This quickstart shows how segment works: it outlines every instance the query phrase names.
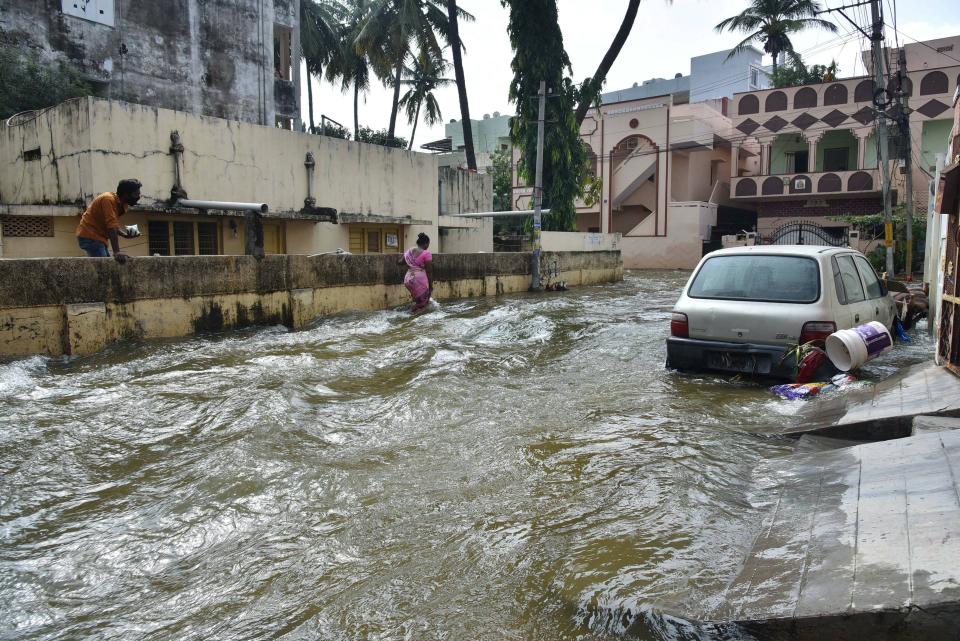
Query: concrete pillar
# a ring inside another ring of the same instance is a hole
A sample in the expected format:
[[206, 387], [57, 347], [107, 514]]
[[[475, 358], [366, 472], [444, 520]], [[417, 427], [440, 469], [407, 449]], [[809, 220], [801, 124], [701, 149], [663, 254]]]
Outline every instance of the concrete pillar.
[[739, 175], [739, 159], [740, 145], [735, 143], [731, 147], [730, 163], [731, 163], [730, 175], [731, 179], [737, 178]]
[[769, 175], [771, 172], [771, 161], [772, 141], [765, 142], [761, 141], [761, 152], [760, 175]]
[[857, 130], [854, 132], [858, 140], [858, 159], [857, 168], [861, 170], [867, 168], [865, 163], [867, 148], [867, 139], [873, 130], [872, 129], [865, 129]]
[[315, 303], [314, 296], [315, 290], [312, 288], [303, 288], [299, 289], [292, 289], [289, 293], [289, 306], [291, 317], [291, 329], [301, 329], [311, 323], [318, 316], [315, 312]]
[[78, 356], [92, 354], [106, 347], [109, 341], [107, 320], [105, 303], [91, 303], [69, 304], [64, 306], [66, 324], [64, 352], [71, 356]]
[[817, 143], [821, 137], [818, 133], [817, 135], [811, 135], [807, 137], [808, 145], [808, 172], [815, 172], [819, 171], [816, 164], [817, 154]]

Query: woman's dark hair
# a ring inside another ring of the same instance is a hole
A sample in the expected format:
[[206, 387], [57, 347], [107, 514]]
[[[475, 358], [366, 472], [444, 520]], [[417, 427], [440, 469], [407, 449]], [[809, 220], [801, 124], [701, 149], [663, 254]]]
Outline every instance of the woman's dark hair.
[[118, 184], [116, 192], [120, 196], [133, 193], [138, 189], [142, 187], [142, 183], [136, 179], [122, 179]]
[[417, 238], [416, 245], [423, 247], [429, 244], [430, 240], [429, 236], [424, 233], [420, 233]]

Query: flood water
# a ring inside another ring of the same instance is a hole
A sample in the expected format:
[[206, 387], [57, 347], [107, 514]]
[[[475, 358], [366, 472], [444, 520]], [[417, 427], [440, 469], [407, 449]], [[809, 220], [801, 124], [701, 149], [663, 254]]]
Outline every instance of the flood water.
[[[803, 401], [780, 401], [759, 385], [712, 377], [685, 377], [663, 369], [670, 310], [688, 274], [679, 272], [637, 272], [619, 283], [558, 293], [443, 302], [439, 310], [413, 319], [401, 310], [338, 315], [299, 332], [275, 328], [165, 342], [127, 343], [73, 362], [38, 357], [0, 365], [0, 639], [552, 640], [664, 639], [682, 634], [647, 612], [660, 603], [711, 598], [733, 573], [762, 513], [762, 463], [792, 451], [794, 443], [773, 435]], [[867, 373], [878, 378], [933, 353], [929, 341], [918, 333], [913, 344], [871, 366]]]

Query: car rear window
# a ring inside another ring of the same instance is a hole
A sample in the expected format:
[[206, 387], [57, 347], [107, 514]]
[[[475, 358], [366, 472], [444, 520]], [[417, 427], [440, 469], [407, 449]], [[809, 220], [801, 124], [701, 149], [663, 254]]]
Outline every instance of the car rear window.
[[698, 271], [688, 290], [688, 297], [701, 298], [795, 303], [812, 303], [819, 299], [820, 291], [820, 279], [818, 263], [812, 258], [796, 256], [764, 255], [732, 255], [709, 258]]

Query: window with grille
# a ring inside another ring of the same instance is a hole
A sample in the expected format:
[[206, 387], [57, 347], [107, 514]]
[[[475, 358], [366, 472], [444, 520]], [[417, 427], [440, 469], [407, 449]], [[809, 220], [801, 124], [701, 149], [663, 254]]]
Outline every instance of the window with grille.
[[190, 222], [173, 222], [174, 255], [195, 255], [194, 240], [194, 223]]
[[148, 239], [149, 255], [170, 256], [169, 223], [165, 221], [148, 221]]
[[0, 224], [2, 224], [2, 232], [4, 237], [54, 237], [53, 217], [42, 217], [0, 216]]
[[366, 246], [367, 253], [381, 253], [380, 236], [380, 231], [368, 231], [367, 234], [367, 248]]
[[197, 229], [198, 251], [200, 255], [218, 255], [218, 225], [214, 222], [206, 222], [204, 223], [197, 223]]

